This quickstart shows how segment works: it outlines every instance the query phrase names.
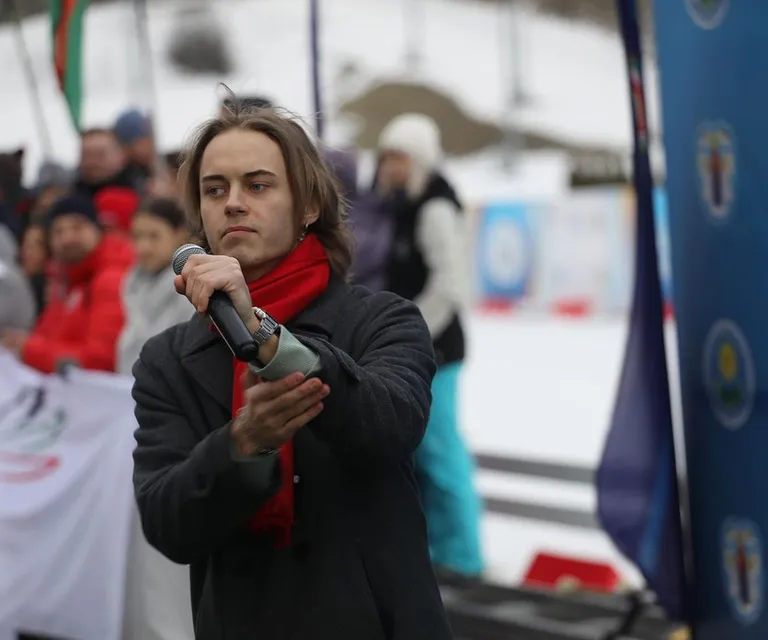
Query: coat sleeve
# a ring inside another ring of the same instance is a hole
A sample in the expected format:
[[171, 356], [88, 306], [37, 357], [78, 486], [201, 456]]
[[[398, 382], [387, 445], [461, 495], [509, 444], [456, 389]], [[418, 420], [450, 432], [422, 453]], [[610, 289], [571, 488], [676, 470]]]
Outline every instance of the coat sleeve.
[[432, 341], [424, 319], [415, 305], [391, 293], [378, 293], [363, 300], [365, 310], [360, 318], [354, 343], [359, 346], [357, 359], [320, 338], [296, 336], [320, 357], [320, 378], [330, 386], [330, 393], [324, 402], [324, 410], [311, 424], [311, 430], [349, 461], [406, 458], [412, 454], [420, 443], [425, 432], [431, 405], [431, 382], [436, 370]]
[[174, 562], [188, 564], [219, 546], [280, 487], [280, 472], [276, 456], [237, 459], [233, 454], [229, 423], [202, 437], [193, 430], [182, 409], [181, 403], [158, 366], [163, 346], [158, 340], [162, 335], [148, 342], [133, 370], [135, 381], [132, 394], [136, 402], [135, 412], [139, 427], [135, 435], [137, 446], [134, 452], [134, 487], [145, 536], [154, 547]]
[[70, 361], [85, 369], [108, 371], [114, 371], [116, 358], [116, 344], [123, 326], [124, 318], [121, 296], [121, 284], [125, 272], [118, 269], [112, 269], [97, 276], [90, 289], [89, 311], [86, 323], [82, 333], [84, 340], [75, 342], [63, 342], [50, 339], [41, 331], [34, 332], [27, 341], [23, 349], [22, 358], [26, 364], [40, 371], [47, 373], [53, 372], [61, 361]]

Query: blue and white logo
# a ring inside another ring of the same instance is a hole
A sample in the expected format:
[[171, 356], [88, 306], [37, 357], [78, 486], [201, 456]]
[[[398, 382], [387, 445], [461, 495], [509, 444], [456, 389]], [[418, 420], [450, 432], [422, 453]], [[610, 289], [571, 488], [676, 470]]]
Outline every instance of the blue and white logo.
[[730, 214], [735, 197], [736, 163], [734, 148], [734, 139], [731, 129], [723, 123], [706, 123], [701, 126], [699, 130], [697, 156], [701, 197], [712, 219], [718, 222], [724, 222]]
[[726, 596], [735, 619], [745, 625], [753, 624], [759, 619], [763, 609], [763, 590], [762, 545], [759, 530], [755, 524], [745, 519], [729, 518], [722, 527], [722, 559], [724, 574]]
[[491, 203], [483, 208], [481, 216], [482, 227], [479, 236], [480, 244], [478, 252], [481, 290], [483, 298], [495, 300], [516, 301], [526, 295], [531, 275], [533, 261], [532, 242], [529, 215], [529, 206], [521, 203], [499, 201]]
[[707, 335], [704, 347], [704, 381], [712, 410], [715, 416], [724, 427], [735, 430], [743, 426], [751, 414], [755, 395], [755, 372], [753, 359], [746, 339], [736, 324], [728, 319], [721, 319], [714, 324]]
[[724, 19], [730, 7], [730, 0], [685, 0], [686, 7], [690, 16], [697, 25], [704, 29], [713, 29], [719, 26]]

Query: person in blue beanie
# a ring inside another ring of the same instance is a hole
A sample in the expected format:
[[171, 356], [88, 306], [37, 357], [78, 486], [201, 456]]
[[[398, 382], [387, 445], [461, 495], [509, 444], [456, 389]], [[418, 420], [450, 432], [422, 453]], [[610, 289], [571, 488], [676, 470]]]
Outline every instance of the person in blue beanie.
[[143, 114], [137, 109], [131, 109], [122, 113], [114, 123], [113, 131], [126, 155], [130, 169], [145, 179], [149, 178], [154, 172], [155, 151], [152, 127], [149, 117]]

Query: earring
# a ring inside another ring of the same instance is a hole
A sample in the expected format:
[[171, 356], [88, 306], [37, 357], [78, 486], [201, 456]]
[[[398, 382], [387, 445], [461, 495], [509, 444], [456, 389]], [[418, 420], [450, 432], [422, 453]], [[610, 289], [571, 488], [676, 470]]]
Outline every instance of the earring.
[[303, 241], [306, 238], [308, 231], [309, 224], [305, 224], [299, 238], [299, 242]]

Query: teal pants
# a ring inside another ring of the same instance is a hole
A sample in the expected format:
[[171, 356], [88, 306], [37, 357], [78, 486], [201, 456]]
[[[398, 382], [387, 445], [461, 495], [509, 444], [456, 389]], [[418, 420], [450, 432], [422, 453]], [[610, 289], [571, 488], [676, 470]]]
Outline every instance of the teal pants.
[[473, 484], [475, 468], [474, 460], [460, 434], [458, 426], [458, 385], [462, 364], [456, 363], [440, 367], [435, 375], [432, 387], [433, 399], [430, 417], [424, 438], [415, 455], [416, 472], [428, 525], [430, 551], [434, 565], [467, 576], [476, 576], [483, 571], [479, 529], [482, 506]]

